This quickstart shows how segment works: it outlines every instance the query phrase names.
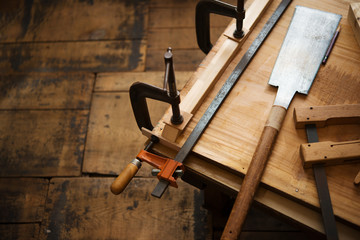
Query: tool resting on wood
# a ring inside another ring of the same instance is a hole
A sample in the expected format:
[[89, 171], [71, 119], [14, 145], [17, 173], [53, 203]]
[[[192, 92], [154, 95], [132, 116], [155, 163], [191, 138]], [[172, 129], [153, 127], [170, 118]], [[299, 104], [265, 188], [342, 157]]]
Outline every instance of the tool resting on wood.
[[241, 231], [241, 229], [254, 197], [257, 188], [259, 184], [268, 159], [285, 116], [287, 108], [296, 92], [307, 94], [316, 75], [320, 65], [340, 20], [342, 17], [336, 14], [328, 13], [313, 9], [297, 6], [281, 49], [269, 81], [269, 85], [278, 86], [278, 91], [272, 108], [246, 174], [223, 233], [222, 239], [237, 239]]

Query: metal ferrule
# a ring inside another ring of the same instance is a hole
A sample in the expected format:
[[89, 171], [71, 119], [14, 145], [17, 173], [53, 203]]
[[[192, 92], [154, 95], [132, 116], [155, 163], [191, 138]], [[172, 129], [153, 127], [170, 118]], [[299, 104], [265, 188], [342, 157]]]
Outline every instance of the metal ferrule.
[[135, 158], [136, 159], [134, 159], [130, 162], [135, 165], [139, 170], [141, 166], [142, 166], [141, 161]]

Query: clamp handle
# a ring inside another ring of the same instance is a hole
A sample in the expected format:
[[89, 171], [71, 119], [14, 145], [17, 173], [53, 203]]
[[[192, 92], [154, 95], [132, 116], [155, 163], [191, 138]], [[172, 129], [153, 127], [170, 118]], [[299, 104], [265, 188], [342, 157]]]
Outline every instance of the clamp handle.
[[111, 185], [110, 189], [113, 194], [117, 195], [124, 191], [124, 190], [129, 183], [136, 174], [140, 168], [141, 166], [141, 162], [137, 159], [135, 159], [127, 165]]
[[245, 17], [244, 0], [237, 0], [237, 7], [227, 3], [221, 1], [215, 0], [203, 0], [197, 3], [196, 10], [196, 17], [195, 15], [197, 41], [200, 49], [206, 54], [210, 52], [212, 45], [210, 39], [210, 13], [231, 17], [236, 19], [236, 29], [233, 35], [236, 38], [241, 38], [244, 36], [244, 32], [242, 30], [243, 24], [243, 20]]
[[180, 95], [176, 88], [175, 77], [173, 65], [171, 48], [168, 48], [167, 52], [166, 52], [164, 57], [165, 61], [165, 70], [164, 85], [163, 89], [152, 85], [140, 82], [137, 82], [132, 85], [129, 90], [131, 103], [134, 115], [139, 129], [144, 128], [151, 130], [153, 129], [147, 104], [146, 98], [149, 98], [169, 103], [172, 107], [173, 115], [171, 120], [173, 124], [181, 124], [183, 120], [179, 107], [180, 99]]

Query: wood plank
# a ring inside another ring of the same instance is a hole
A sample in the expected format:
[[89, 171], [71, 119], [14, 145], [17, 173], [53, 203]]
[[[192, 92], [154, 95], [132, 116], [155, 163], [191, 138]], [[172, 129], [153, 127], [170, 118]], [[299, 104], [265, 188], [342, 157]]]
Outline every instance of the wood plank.
[[[165, 71], [159, 72], [132, 72], [110, 73], [99, 73], [96, 77], [96, 81], [94, 91], [128, 91], [131, 85], [136, 82], [142, 82], [150, 84], [155, 86], [162, 87], [164, 79]], [[175, 73], [176, 85], [178, 90], [181, 90], [189, 79], [193, 72], [189, 71], [176, 71]]]
[[0, 28], [4, 34], [0, 34], [0, 43], [8, 42], [63, 41], [94, 40], [137, 39], [142, 39], [146, 34], [147, 25], [148, 5], [146, 0], [139, 0], [127, 2], [123, 1], [80, 1], [82, 0], [52, 1], [44, 2], [39, 0], [31, 1], [19, 0], [9, 3], [3, 2], [0, 6]]
[[114, 178], [53, 178], [51, 182], [49, 192], [48, 203], [46, 207], [47, 216], [44, 222], [45, 231], [41, 231], [41, 239], [47, 238], [52, 239], [56, 238], [63, 239], [147, 239], [151, 238], [162, 239], [203, 239], [206, 233], [206, 211], [200, 207], [203, 197], [200, 191], [181, 182], [178, 189], [171, 188], [161, 199], [151, 198], [149, 194], [158, 180], [154, 179], [138, 178], [133, 180], [123, 194], [116, 196], [110, 193], [109, 188]]
[[1, 239], [26, 240], [36, 240], [40, 237], [39, 236], [40, 227], [38, 223], [30, 223], [28, 224], [0, 224], [0, 233]]
[[88, 116], [88, 110], [70, 111], [57, 111], [53, 110], [39, 111], [27, 111], [0, 111], [0, 140], [1, 144], [0, 151], [0, 176], [4, 177], [9, 176], [79, 176], [82, 162]]
[[[171, 48], [175, 50], [184, 49], [194, 49], [194, 50], [199, 48], [197, 43], [196, 36], [196, 32], [194, 28], [157, 28], [153, 29], [150, 29], [148, 35], [148, 49], [156, 49], [165, 51], [169, 47], [173, 47]], [[219, 27], [212, 27], [210, 30], [210, 34], [211, 42], [215, 43], [218, 38], [220, 37], [224, 30], [223, 26]]]
[[[186, 7], [182, 8], [151, 8], [149, 12], [149, 29], [162, 28], [191, 28], [195, 29], [195, 8], [190, 7]], [[211, 27], [224, 27], [224, 28], [228, 25], [231, 20], [231, 18], [218, 15], [211, 15], [210, 19], [211, 23]]]
[[[128, 93], [122, 93], [115, 92], [111, 93], [94, 93], [93, 100], [88, 130], [83, 168], [83, 172], [107, 174], [117, 174], [138, 154], [139, 150], [143, 148], [146, 139], [138, 128], [133, 114]], [[148, 101], [150, 114], [154, 123], [156, 123], [164, 113], [169, 106], [168, 104], [159, 102]], [[145, 163], [142, 169], [138, 173], [139, 176], [150, 176], [151, 167]]]
[[30, 74], [0, 75], [0, 109], [89, 109], [92, 90], [95, 78], [95, 75], [91, 73], [67, 74], [55, 73], [36, 73], [34, 74]]
[[83, 71], [94, 72], [135, 71], [143, 71], [145, 66], [145, 60], [146, 42], [142, 40], [123, 40], [119, 41], [97, 41], [61, 42], [21, 43], [0, 44], [0, 71], [5, 74], [17, 72], [21, 72], [25, 73], [32, 72], [85, 72]]
[[41, 222], [43, 218], [44, 209], [45, 205], [45, 201], [47, 193], [49, 180], [43, 179], [20, 179], [0, 178], [0, 191], [1, 199], [0, 204], [1, 212], [0, 219], [0, 223], [14, 223], [19, 222], [23, 223], [30, 222]]
[[[176, 50], [178, 49], [173, 49], [174, 65], [175, 71], [195, 71], [196, 69], [202, 61], [205, 55], [200, 49], [186, 49], [182, 50], [182, 49]], [[164, 61], [163, 59], [164, 49], [159, 50], [153, 49], [148, 49], [146, 57], [146, 71], [164, 71]]]
[[349, 105], [341, 105], [319, 106], [310, 106], [302, 108], [294, 108], [294, 119], [296, 128], [305, 128], [305, 124], [314, 124], [318, 127], [323, 127], [327, 125], [344, 124], [360, 124], [360, 104], [353, 104]]

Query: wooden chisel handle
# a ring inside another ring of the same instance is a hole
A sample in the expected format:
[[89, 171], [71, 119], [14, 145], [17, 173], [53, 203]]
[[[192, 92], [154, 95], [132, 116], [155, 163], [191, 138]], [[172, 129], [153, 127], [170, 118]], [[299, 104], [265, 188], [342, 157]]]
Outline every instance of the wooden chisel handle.
[[237, 197], [234, 204], [230, 215], [221, 238], [223, 240], [237, 239], [240, 234], [242, 227], [255, 195], [257, 188], [259, 184], [268, 159], [271, 154], [271, 151], [276, 139], [278, 133], [281, 127], [284, 118], [286, 114], [286, 109], [279, 106], [273, 106], [268, 119], [266, 123], [252, 159]]
[[122, 171], [112, 184], [110, 188], [111, 192], [116, 195], [120, 194], [126, 187], [135, 175], [140, 168], [141, 166], [141, 162], [137, 159], [135, 159], [127, 165]]

